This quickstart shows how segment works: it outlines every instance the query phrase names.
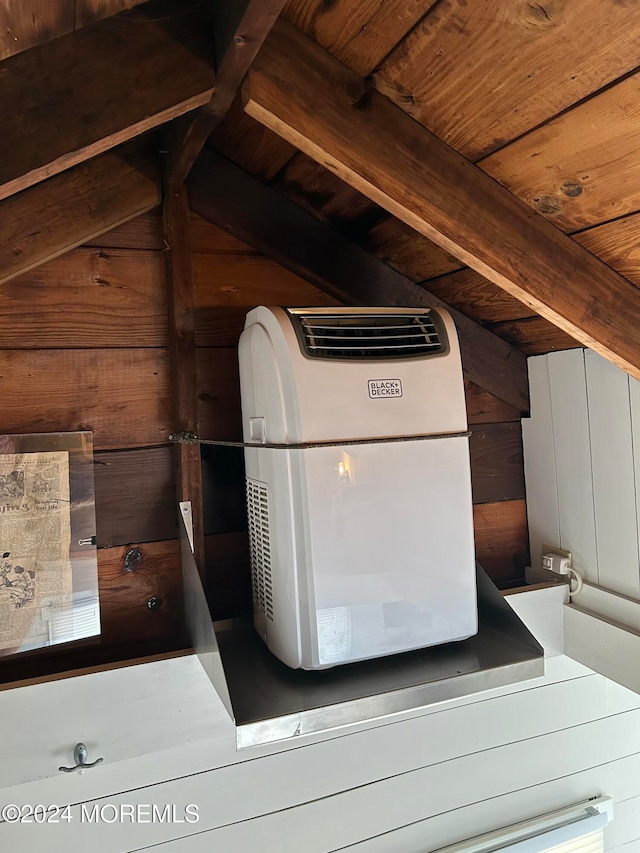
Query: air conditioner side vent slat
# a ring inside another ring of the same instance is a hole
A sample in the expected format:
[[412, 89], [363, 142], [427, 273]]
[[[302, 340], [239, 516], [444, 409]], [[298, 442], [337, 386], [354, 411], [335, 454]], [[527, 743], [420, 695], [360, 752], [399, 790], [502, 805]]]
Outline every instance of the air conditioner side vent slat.
[[269, 492], [267, 487], [264, 483], [247, 478], [246, 483], [251, 573], [253, 598], [255, 607], [264, 613], [267, 618], [274, 622], [274, 608], [272, 574], [269, 517]]

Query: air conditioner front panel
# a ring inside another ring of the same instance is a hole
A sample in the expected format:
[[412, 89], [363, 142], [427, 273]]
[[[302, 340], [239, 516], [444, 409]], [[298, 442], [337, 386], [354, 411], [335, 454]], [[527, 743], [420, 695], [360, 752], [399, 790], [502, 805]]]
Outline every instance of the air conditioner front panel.
[[[241, 381], [244, 369], [243, 349], [251, 351], [253, 381], [243, 384], [243, 413], [249, 410], [244, 398], [246, 385], [248, 399], [254, 398], [255, 410], [262, 415], [267, 407], [272, 413], [267, 424], [269, 440], [297, 442], [392, 436], [398, 434], [459, 431], [466, 429], [466, 406], [456, 331], [449, 315], [444, 312], [440, 321], [446, 334], [447, 352], [426, 357], [401, 359], [381, 358], [344, 361], [306, 357], [291, 318], [284, 309], [259, 307], [247, 316], [247, 328], [240, 341]], [[400, 393], [388, 396], [377, 395], [374, 389], [383, 387], [390, 382]], [[247, 438], [249, 425], [243, 420]]]
[[[245, 448], [249, 503], [254, 502], [251, 537], [254, 568], [255, 626], [273, 653], [289, 666], [316, 669], [465, 638], [477, 631], [473, 529], [468, 438], [437, 437], [467, 430], [464, 386], [455, 326], [446, 311], [433, 312], [422, 357], [370, 357], [387, 351], [386, 342], [368, 334], [367, 322], [395, 333], [395, 310], [401, 325], [413, 309], [358, 309], [357, 324], [346, 308], [330, 309], [336, 316], [339, 357], [325, 356], [333, 338], [323, 337], [320, 355], [308, 356], [309, 335], [302, 343], [291, 316], [285, 309], [260, 307], [249, 312], [239, 346], [243, 430], [245, 440], [268, 445]], [[269, 443], [290, 445], [326, 441], [334, 447], [271, 449]], [[300, 309], [311, 322], [328, 323], [326, 309]], [[426, 440], [390, 442], [387, 438], [408, 438], [418, 435], [435, 436]], [[382, 443], [340, 444], [380, 438]], [[354, 343], [349, 337], [354, 328], [363, 337]], [[427, 312], [416, 310], [418, 327]]]
[[467, 638], [477, 632], [474, 549], [468, 438], [457, 438], [416, 442], [409, 455], [404, 444], [379, 444], [298, 451], [307, 504], [295, 509], [307, 519], [304, 569], [310, 594], [309, 605], [315, 617], [317, 643], [310, 649], [314, 668]]

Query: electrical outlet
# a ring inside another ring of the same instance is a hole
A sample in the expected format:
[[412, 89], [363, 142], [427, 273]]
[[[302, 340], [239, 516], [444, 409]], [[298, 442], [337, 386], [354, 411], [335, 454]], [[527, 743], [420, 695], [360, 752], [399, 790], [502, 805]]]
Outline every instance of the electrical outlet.
[[571, 561], [572, 557], [571, 552], [556, 547], [542, 544], [542, 567], [544, 570], [551, 571], [557, 574], [567, 574], [571, 567]]
[[548, 553], [555, 554], [559, 556], [568, 559], [571, 563], [572, 554], [570, 551], [564, 550], [558, 547], [542, 543], [542, 554]]

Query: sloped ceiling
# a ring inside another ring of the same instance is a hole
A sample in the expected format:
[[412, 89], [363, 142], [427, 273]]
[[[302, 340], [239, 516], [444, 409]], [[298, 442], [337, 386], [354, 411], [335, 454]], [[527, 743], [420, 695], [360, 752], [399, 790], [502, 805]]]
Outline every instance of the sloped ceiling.
[[[640, 284], [640, 248], [636, 237], [640, 220], [640, 122], [638, 107], [640, 76], [636, 72], [640, 26], [640, 5], [622, 0], [547, 0], [541, 3], [524, 0], [288, 0], [283, 15], [351, 69], [368, 79], [382, 94], [634, 284]], [[568, 335], [403, 224], [247, 115], [237, 102], [209, 140], [210, 146], [321, 219], [330, 222], [348, 238], [529, 354], [576, 345]], [[26, 0], [0, 5], [0, 60], [134, 6], [140, 0]]]
[[[551, 0], [541, 3], [507, 0], [441, 0], [437, 2], [398, 0], [289, 0], [283, 14], [347, 66], [367, 77], [380, 92], [539, 212], [635, 284], [640, 284], [640, 250], [637, 227], [640, 217], [640, 122], [637, 104], [640, 93], [640, 75], [635, 73], [640, 39], [640, 5], [613, 0]], [[208, 144], [316, 215], [328, 221], [356, 242], [457, 308], [530, 354], [576, 345], [568, 335], [428, 241], [252, 119], [236, 104]]]

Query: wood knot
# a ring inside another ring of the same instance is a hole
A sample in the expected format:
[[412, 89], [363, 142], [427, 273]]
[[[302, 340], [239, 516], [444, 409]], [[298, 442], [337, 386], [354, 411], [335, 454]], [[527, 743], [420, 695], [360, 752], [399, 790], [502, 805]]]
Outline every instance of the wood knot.
[[535, 209], [542, 214], [551, 215], [558, 214], [561, 210], [561, 202], [554, 196], [545, 195], [534, 198], [533, 201]]
[[544, 4], [536, 2], [526, 2], [524, 5], [524, 18], [527, 24], [538, 26], [548, 27], [554, 23], [549, 12], [549, 7], [552, 3], [547, 2]]
[[571, 198], [577, 197], [581, 195], [583, 191], [582, 185], [579, 182], [569, 181], [564, 183], [561, 187], [561, 191], [567, 196]]
[[123, 569], [128, 572], [132, 572], [137, 570], [143, 562], [143, 554], [139, 548], [130, 548], [124, 558]]

